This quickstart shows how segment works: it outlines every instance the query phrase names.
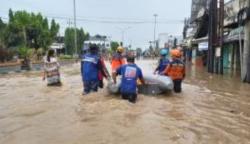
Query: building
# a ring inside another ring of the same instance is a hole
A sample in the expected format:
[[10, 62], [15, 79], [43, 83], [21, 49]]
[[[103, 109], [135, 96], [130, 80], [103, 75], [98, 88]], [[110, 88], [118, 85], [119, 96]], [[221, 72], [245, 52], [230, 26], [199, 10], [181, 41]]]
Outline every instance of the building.
[[[248, 0], [230, 0], [224, 4], [224, 31], [223, 40], [224, 44], [220, 51], [214, 50], [215, 55], [213, 61], [216, 61], [216, 58], [222, 57], [223, 63], [222, 65], [225, 71], [230, 73], [235, 72], [241, 72], [241, 76], [245, 74], [246, 68], [246, 64], [244, 66], [244, 60], [245, 62], [248, 60], [243, 58], [245, 54], [250, 52], [247, 48], [246, 44], [245, 39], [249, 39], [246, 34], [246, 30], [249, 28], [246, 25], [250, 17], [247, 13], [249, 9], [247, 5]], [[210, 12], [208, 8], [209, 8], [209, 3], [206, 3], [202, 0], [193, 0], [192, 9], [191, 20], [185, 22], [184, 30], [183, 34], [185, 39], [184, 44], [190, 52], [192, 50], [192, 55], [193, 61], [197, 62], [197, 58], [198, 59], [205, 61], [210, 58], [204, 58], [207, 54], [208, 43], [209, 39], [208, 35], [209, 25]], [[217, 39], [217, 44], [219, 47], [218, 40]], [[189, 36], [188, 31], [191, 31]]]
[[[243, 55], [241, 51], [243, 50], [244, 44], [244, 39], [246, 39], [244, 24], [245, 23], [240, 24], [238, 18], [238, 17], [247, 6], [247, 1], [245, 0], [231, 0], [225, 4], [224, 22], [224, 26], [226, 35], [224, 38], [224, 44], [222, 56], [223, 56], [223, 67], [232, 72], [240, 72], [243, 70], [242, 65], [242, 59]], [[247, 19], [241, 19], [244, 21]]]
[[57, 53], [55, 54], [60, 54], [64, 53], [65, 49], [65, 47], [64, 43], [61, 43], [55, 42], [51, 44], [50, 49], [52, 49]]
[[96, 36], [90, 36], [90, 38], [88, 40], [84, 42], [84, 45], [83, 50], [87, 48], [89, 45], [90, 44], [95, 44], [99, 46], [101, 52], [104, 52], [110, 49], [111, 49], [111, 41], [110, 37], [98, 35], [94, 35]]

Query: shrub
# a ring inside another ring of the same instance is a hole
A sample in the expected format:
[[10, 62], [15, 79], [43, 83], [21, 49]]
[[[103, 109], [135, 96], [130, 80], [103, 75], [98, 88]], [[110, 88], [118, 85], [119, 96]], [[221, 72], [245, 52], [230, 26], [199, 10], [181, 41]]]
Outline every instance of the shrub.
[[26, 59], [24, 58], [30, 59], [32, 56], [34, 52], [34, 50], [26, 47], [20, 47], [18, 50], [18, 51], [20, 58]]
[[72, 59], [74, 58], [70, 55], [60, 55], [59, 58], [62, 59]]

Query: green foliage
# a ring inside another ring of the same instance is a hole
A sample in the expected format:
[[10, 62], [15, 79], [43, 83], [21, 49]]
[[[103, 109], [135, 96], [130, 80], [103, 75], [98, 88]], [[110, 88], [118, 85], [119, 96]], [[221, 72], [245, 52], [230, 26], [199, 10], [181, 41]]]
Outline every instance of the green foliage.
[[[66, 51], [66, 54], [73, 55], [75, 52], [76, 51], [75, 46], [75, 29], [73, 28], [67, 28], [65, 31], [65, 35], [64, 39]], [[81, 28], [82, 29], [77, 29], [77, 51], [79, 55], [81, 51], [81, 49], [83, 46], [84, 41], [88, 39], [89, 38], [89, 34], [84, 32], [85, 31]]]
[[60, 55], [59, 58], [62, 59], [73, 59], [72, 55]]
[[1, 19], [0, 17], [0, 47], [5, 47], [4, 44], [4, 35], [6, 28], [6, 23], [5, 25]]
[[53, 19], [51, 22], [50, 35], [52, 40], [56, 40], [55, 39], [60, 28], [59, 24], [56, 24], [55, 20]]
[[74, 52], [75, 45], [74, 44], [74, 29], [72, 28], [67, 28], [65, 31], [65, 35], [64, 39], [65, 43], [66, 54], [72, 55]]
[[42, 48], [38, 48], [40, 49], [37, 49], [36, 53], [38, 54], [36, 55], [42, 56], [44, 54], [44, 50]]
[[[40, 13], [36, 14], [32, 13], [29, 13], [25, 11], [19, 11], [13, 12], [10, 8], [9, 13], [9, 22], [5, 28], [5, 32], [1, 34], [4, 40], [3, 40], [6, 47], [17, 47], [24, 46], [28, 48], [42, 48], [45, 50], [47, 50], [49, 46], [55, 39], [60, 27], [59, 26], [54, 20], [51, 21], [51, 25], [50, 28], [48, 22], [47, 18], [44, 18]], [[0, 22], [0, 30], [1, 28], [1, 20]]]
[[33, 56], [31, 55], [35, 52], [31, 49], [26, 47], [20, 47], [18, 50], [18, 51], [20, 58], [24, 59], [27, 58], [25, 59], [29, 59]]
[[111, 49], [114, 53], [115, 52], [119, 45], [119, 42], [112, 41], [111, 44]]

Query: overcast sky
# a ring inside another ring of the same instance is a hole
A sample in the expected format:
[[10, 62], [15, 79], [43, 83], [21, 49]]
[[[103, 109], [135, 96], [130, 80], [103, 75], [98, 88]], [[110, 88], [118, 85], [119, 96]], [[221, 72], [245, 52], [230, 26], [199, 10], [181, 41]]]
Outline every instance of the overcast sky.
[[[76, 7], [77, 17], [82, 20], [77, 21], [77, 27], [82, 27], [92, 35], [99, 34], [110, 36], [112, 39], [121, 41], [122, 37], [121, 30], [130, 27], [130, 29], [126, 30], [124, 38], [126, 45], [131, 43], [133, 47], [148, 47], [148, 41], [153, 40], [154, 28], [154, 23], [149, 23], [132, 24], [124, 23], [109, 23], [112, 22], [119, 22], [123, 21], [130, 22], [146, 21], [153, 22], [154, 20], [153, 14], [158, 14], [157, 20], [158, 22], [156, 31], [157, 35], [160, 33], [166, 33], [174, 35], [182, 35], [183, 23], [184, 18], [190, 16], [191, 8], [191, 0], [76, 0]], [[6, 18], [8, 15], [8, 9], [11, 8], [15, 11], [18, 10], [25, 10], [31, 12], [41, 12], [44, 16], [55, 17], [56, 21], [61, 24], [61, 34], [63, 34], [64, 29], [69, 25], [67, 19], [58, 19], [57, 17], [73, 18], [73, 0], [0, 0], [0, 16]]]

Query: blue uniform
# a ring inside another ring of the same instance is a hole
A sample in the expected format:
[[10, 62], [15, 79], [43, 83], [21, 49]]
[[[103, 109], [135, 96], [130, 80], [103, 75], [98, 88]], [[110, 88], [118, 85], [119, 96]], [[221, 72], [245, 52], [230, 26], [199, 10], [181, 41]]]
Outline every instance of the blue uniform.
[[96, 54], [86, 53], [88, 54], [86, 54], [82, 56], [81, 69], [82, 79], [84, 83], [84, 91], [85, 93], [89, 93], [91, 90], [96, 91], [98, 90], [98, 84], [99, 80], [98, 77], [98, 73], [102, 66], [101, 65], [100, 59], [98, 55]]
[[157, 70], [159, 75], [160, 74], [163, 72], [164, 72], [164, 71], [170, 62], [167, 58], [162, 58], [159, 60], [159, 64], [157, 68], [156, 67], [156, 72]]
[[143, 77], [143, 75], [141, 69], [135, 64], [127, 64], [125, 65], [124, 65], [117, 69], [117, 74], [122, 76], [122, 80], [120, 90], [123, 95], [123, 93], [130, 94], [136, 94], [137, 83], [137, 79], [139, 78], [142, 79]]

